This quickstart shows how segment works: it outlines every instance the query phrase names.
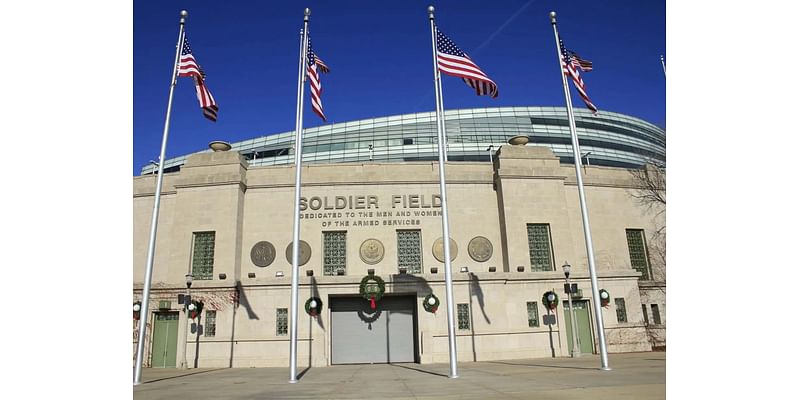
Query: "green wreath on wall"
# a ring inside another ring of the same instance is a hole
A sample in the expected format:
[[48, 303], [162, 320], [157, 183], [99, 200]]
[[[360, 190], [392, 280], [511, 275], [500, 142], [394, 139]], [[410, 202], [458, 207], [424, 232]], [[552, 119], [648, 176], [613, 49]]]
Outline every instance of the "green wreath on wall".
[[542, 300], [543, 303], [547, 309], [553, 310], [557, 307], [559, 299], [557, 294], [553, 291], [548, 291], [543, 295]]
[[599, 295], [602, 308], [608, 306], [610, 300], [610, 296], [609, 292], [604, 289], [600, 289], [599, 291]]
[[432, 313], [436, 313], [437, 309], [440, 304], [439, 298], [432, 293], [428, 295], [423, 299], [423, 308], [428, 312]]
[[187, 310], [190, 317], [190, 319], [195, 319], [200, 313], [203, 309], [204, 305], [202, 301], [196, 300], [192, 300], [190, 304], [187, 306]]
[[376, 308], [376, 302], [382, 298], [385, 292], [385, 282], [379, 276], [371, 275], [366, 275], [361, 281], [359, 288], [359, 292], [362, 297], [370, 301], [371, 310]]
[[310, 297], [305, 303], [305, 310], [310, 316], [315, 317], [321, 314], [322, 310], [323, 303], [321, 299], [316, 297]]

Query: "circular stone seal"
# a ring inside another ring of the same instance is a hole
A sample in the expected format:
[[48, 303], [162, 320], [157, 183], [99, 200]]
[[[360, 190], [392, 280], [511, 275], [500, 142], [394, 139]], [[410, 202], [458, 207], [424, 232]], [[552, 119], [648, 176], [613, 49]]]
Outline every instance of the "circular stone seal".
[[[436, 259], [440, 262], [444, 262], [444, 253], [443, 238], [441, 237], [434, 242], [432, 249], [433, 254]], [[455, 241], [450, 237], [450, 261], [454, 261], [457, 256], [458, 252], [458, 247]]]
[[[311, 256], [311, 246], [306, 242], [300, 239], [299, 246], [299, 256], [298, 265], [301, 266], [306, 264], [309, 260]], [[286, 256], [287, 260], [291, 265], [292, 261], [292, 243], [288, 243], [286, 250]]]
[[484, 262], [490, 259], [493, 253], [493, 247], [490, 241], [486, 238], [481, 236], [477, 236], [470, 241], [468, 247], [468, 253], [472, 259], [478, 262]]
[[270, 242], [266, 241], [260, 241], [253, 246], [250, 254], [251, 260], [253, 264], [259, 267], [267, 267], [274, 261], [276, 253], [274, 246]]
[[375, 239], [367, 239], [361, 244], [360, 249], [360, 259], [367, 264], [373, 265], [379, 263], [383, 259], [384, 255], [384, 246], [379, 240]]

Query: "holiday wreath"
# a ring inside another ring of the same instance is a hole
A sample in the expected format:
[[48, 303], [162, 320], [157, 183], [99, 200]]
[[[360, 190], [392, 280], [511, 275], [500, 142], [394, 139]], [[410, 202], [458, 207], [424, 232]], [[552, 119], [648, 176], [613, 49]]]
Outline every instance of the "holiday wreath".
[[440, 303], [439, 298], [432, 293], [424, 297], [423, 304], [423, 308], [428, 312], [435, 313], [437, 310]]
[[316, 297], [310, 297], [305, 303], [305, 310], [310, 316], [315, 317], [321, 313], [323, 303], [321, 299]]
[[370, 301], [371, 310], [376, 308], [376, 302], [382, 298], [385, 292], [385, 283], [382, 278], [374, 275], [366, 275], [361, 281], [359, 288], [359, 292], [362, 297]]
[[558, 295], [553, 291], [548, 291], [543, 295], [542, 300], [543, 303], [547, 309], [553, 310], [557, 307], [558, 303]]

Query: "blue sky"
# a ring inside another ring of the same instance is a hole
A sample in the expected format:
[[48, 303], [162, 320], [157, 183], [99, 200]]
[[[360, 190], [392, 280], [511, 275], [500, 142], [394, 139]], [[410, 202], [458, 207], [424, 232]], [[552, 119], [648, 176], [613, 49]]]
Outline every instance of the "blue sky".
[[[174, 97], [166, 158], [206, 149], [211, 140], [235, 141], [294, 130], [299, 39], [304, 7], [311, 8], [310, 30], [316, 53], [331, 67], [331, 73], [322, 76], [322, 101], [329, 123], [434, 110], [432, 51], [426, 8], [431, 2], [436, 8], [436, 24], [497, 83], [500, 97], [477, 96], [458, 78], [444, 76], [443, 94], [445, 109], [530, 105], [563, 106], [564, 102], [549, 11], [557, 11], [559, 31], [567, 46], [594, 63], [594, 71], [583, 75], [590, 96], [599, 109], [632, 115], [664, 127], [666, 123], [665, 94], [666, 82], [658, 57], [666, 50], [665, 3], [628, 0], [603, 1], [427, 1], [243, 1], [194, 1], [133, 1], [133, 174], [137, 176], [142, 166], [159, 157], [180, 9], [190, 11], [186, 29], [195, 56], [207, 74], [207, 83], [220, 108], [217, 123], [203, 119], [190, 78], [179, 78]], [[306, 91], [304, 128], [319, 126], [324, 122], [311, 112]], [[573, 105], [585, 107], [573, 89]]]

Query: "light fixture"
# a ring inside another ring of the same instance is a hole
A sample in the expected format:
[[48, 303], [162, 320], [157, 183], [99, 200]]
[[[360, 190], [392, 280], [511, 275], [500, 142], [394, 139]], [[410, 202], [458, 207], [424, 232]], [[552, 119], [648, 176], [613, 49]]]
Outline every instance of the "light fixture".
[[566, 262], [566, 260], [564, 264], [562, 267], [563, 270], [566, 278], [569, 278], [571, 269], [571, 265]]
[[406, 274], [407, 272], [407, 268], [405, 267], [399, 267], [399, 273], [402, 274]]
[[469, 272], [468, 267], [461, 267], [460, 270], [460, 272], [464, 273]]
[[374, 269], [368, 269], [368, 275], [372, 275], [370, 276], [374, 275], [375, 271]]
[[281, 271], [276, 271], [275, 276], [276, 277], [284, 277], [284, 273]]
[[193, 275], [191, 274], [186, 274], [185, 277], [185, 281], [187, 288], [191, 288], [193, 280]]
[[219, 275], [218, 276], [220, 280], [222, 280], [226, 279], [227, 276], [226, 273], [219, 273]]
[[496, 271], [496, 267], [492, 266], [493, 267], [489, 267], [489, 272], [494, 272]]
[[438, 273], [438, 268], [436, 267], [431, 267], [430, 270], [432, 274], [434, 274]]
[[249, 272], [251, 273], [248, 273], [248, 278], [255, 278], [256, 276], [257, 275], [253, 272]]
[[518, 272], [524, 272], [524, 268], [525, 270], [524, 266], [518, 266], [517, 269]]
[[141, 309], [141, 304], [137, 302], [138, 303], [134, 303], [133, 307], [133, 311], [135, 312], [139, 312]]
[[312, 276], [314, 275], [314, 271], [312, 270], [306, 270], [306, 275], [308, 276]]

